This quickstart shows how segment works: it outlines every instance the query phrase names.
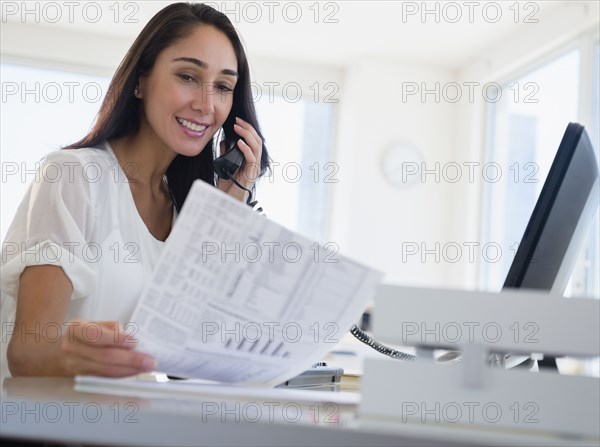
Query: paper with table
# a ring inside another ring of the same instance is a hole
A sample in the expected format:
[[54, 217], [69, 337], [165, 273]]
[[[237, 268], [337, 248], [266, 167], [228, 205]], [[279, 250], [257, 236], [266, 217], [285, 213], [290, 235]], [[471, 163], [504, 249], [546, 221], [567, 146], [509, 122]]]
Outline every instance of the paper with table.
[[193, 185], [185, 204], [165, 245], [151, 282], [146, 288], [131, 319], [137, 329], [138, 349], [157, 357], [159, 371], [178, 376], [244, 384], [275, 386], [301, 373], [331, 350], [361, 315], [382, 279], [383, 274], [351, 260], [330, 249], [335, 244], [317, 244], [256, 213], [246, 205], [198, 179]]

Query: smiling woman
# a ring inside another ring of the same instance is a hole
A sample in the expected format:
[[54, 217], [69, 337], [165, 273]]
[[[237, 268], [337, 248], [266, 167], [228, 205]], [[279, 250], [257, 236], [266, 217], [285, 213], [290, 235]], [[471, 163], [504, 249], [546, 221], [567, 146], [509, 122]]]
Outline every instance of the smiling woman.
[[248, 63], [239, 38], [227, 16], [205, 5], [180, 3], [167, 6], [152, 18], [133, 44], [114, 75], [93, 128], [82, 140], [47, 155], [35, 180], [28, 189], [4, 240], [1, 270], [2, 312], [2, 375], [90, 375], [124, 376], [154, 369], [154, 359], [134, 350], [135, 342], [122, 325], [127, 322], [148, 279], [194, 180], [201, 179], [242, 201], [247, 193], [228, 180], [216, 183], [212, 163], [214, 135], [222, 129], [227, 146], [236, 142], [246, 161], [235, 175], [237, 181], [250, 189], [270, 164], [251, 98]]

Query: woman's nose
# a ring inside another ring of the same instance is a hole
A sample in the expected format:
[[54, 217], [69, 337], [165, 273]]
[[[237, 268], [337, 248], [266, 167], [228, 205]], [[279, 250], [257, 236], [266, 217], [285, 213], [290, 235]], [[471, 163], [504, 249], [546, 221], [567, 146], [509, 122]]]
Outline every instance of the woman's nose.
[[206, 113], [210, 113], [214, 111], [215, 91], [215, 86], [212, 84], [204, 83], [199, 91], [195, 96], [193, 100], [192, 107], [195, 110], [200, 110]]

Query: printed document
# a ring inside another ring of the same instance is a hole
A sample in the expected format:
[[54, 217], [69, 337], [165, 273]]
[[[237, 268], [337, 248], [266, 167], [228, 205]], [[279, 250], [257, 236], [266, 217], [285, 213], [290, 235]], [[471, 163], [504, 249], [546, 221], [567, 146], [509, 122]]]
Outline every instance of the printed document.
[[251, 385], [275, 386], [299, 374], [324, 357], [359, 319], [382, 279], [382, 273], [340, 255], [333, 244], [318, 244], [272, 221], [214, 187], [198, 180], [194, 184], [167, 240], [151, 281], [146, 287], [131, 319], [135, 324], [139, 350], [155, 356], [158, 361], [157, 370], [175, 376]]

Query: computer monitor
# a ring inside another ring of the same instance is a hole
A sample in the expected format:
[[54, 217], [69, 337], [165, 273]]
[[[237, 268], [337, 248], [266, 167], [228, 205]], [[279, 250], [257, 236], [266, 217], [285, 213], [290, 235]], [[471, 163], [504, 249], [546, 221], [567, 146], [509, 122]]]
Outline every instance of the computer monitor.
[[[563, 295], [592, 223], [599, 202], [599, 184], [598, 165], [591, 142], [583, 126], [575, 123], [569, 123], [524, 233], [506, 278], [503, 289], [514, 288], [543, 290], [555, 294]], [[530, 365], [532, 360], [527, 357], [508, 355], [505, 359], [506, 367]], [[551, 357], [546, 357], [538, 363], [540, 367], [556, 369], [556, 359]]]
[[599, 194], [598, 165], [591, 142], [583, 126], [575, 123], [569, 123], [522, 238], [502, 288], [515, 288], [545, 290], [555, 294], [563, 295], [578, 257], [582, 249], [598, 206]]

